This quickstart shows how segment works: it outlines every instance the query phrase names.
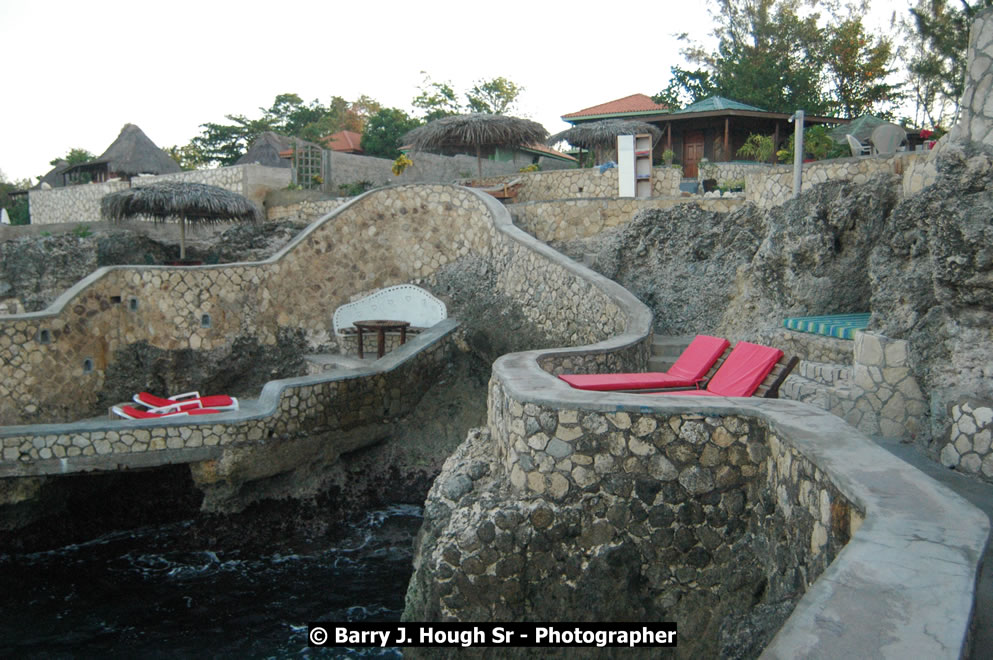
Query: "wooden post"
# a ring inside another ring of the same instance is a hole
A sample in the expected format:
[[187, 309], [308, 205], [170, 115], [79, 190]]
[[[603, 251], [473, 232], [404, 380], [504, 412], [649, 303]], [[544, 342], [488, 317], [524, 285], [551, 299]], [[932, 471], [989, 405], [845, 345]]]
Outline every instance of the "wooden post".
[[667, 123], [667, 137], [666, 150], [672, 150], [672, 144], [671, 125], [671, 121]]
[[778, 122], [780, 120], [776, 120], [774, 131], [774, 135], [773, 139], [774, 145], [773, 152], [771, 158], [771, 163], [774, 164], [778, 161], [778, 156], [777, 152], [779, 139], [780, 136], [779, 131], [780, 126]]
[[725, 158], [725, 162], [729, 162], [731, 160], [730, 156], [729, 145], [729, 130], [730, 118], [726, 116], [725, 120], [724, 135], [723, 147]]

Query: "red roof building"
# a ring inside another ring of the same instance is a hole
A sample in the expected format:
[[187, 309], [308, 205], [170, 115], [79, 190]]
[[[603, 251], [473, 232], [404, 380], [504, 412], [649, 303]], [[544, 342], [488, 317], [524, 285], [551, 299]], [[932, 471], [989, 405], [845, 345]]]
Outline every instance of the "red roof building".
[[324, 137], [320, 140], [329, 150], [340, 152], [358, 154], [363, 154], [360, 144], [362, 135], [353, 131], [343, 130]]
[[669, 107], [655, 103], [649, 96], [639, 93], [561, 116], [563, 120], [573, 124], [582, 121], [612, 118], [633, 118], [643, 115], [656, 115], [670, 112]]

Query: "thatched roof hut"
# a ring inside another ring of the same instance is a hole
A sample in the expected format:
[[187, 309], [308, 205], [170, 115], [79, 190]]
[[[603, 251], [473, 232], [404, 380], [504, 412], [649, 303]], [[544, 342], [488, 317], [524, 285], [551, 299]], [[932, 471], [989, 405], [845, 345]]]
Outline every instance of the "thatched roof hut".
[[245, 154], [236, 161], [236, 165], [256, 163], [265, 166], [287, 168], [291, 167], [291, 160], [281, 157], [280, 153], [292, 148], [294, 144], [294, 138], [285, 137], [269, 131], [263, 133], [254, 141]]
[[96, 183], [116, 177], [128, 180], [140, 174], [164, 174], [181, 172], [179, 164], [165, 152], [159, 148], [135, 124], [126, 124], [116, 140], [96, 159], [70, 167], [64, 172], [68, 182], [83, 182], [87, 179]]
[[480, 178], [482, 173], [481, 159], [484, 153], [490, 152], [497, 147], [516, 148], [544, 142], [547, 132], [542, 125], [530, 120], [507, 116], [480, 113], [444, 117], [412, 130], [402, 138], [402, 143], [409, 145], [416, 151], [430, 151], [442, 153], [464, 153], [467, 149], [476, 153]]
[[591, 121], [578, 124], [549, 138], [546, 143], [553, 145], [564, 140], [573, 146], [593, 151], [596, 155], [596, 160], [601, 163], [605, 155], [616, 149], [617, 137], [623, 135], [651, 134], [653, 145], [661, 139], [663, 133], [655, 126], [638, 120], [622, 119], [608, 119], [597, 121]]

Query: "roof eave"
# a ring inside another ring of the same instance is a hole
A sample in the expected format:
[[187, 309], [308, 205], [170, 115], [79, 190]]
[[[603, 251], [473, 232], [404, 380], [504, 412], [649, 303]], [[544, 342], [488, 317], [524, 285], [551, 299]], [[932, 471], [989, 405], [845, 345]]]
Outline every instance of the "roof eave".
[[672, 114], [667, 112], [658, 110], [647, 110], [640, 111], [613, 113], [590, 115], [583, 115], [577, 116], [567, 115], [560, 117], [563, 121], [573, 124], [584, 121], [618, 118], [633, 117], [637, 116], [639, 117], [653, 115], [665, 115]]

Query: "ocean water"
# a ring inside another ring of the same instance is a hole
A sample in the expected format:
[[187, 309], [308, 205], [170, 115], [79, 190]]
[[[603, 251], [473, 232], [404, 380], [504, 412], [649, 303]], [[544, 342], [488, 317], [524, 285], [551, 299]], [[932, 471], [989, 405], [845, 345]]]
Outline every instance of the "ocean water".
[[403, 598], [412, 570], [412, 545], [423, 515], [419, 507], [400, 505], [372, 511], [350, 524], [335, 540], [307, 539], [272, 554], [243, 555], [239, 550], [190, 549], [186, 535], [190, 521], [111, 533], [92, 540], [44, 552], [0, 556], [0, 657], [61, 658], [154, 658], [199, 657], [223, 658], [402, 657], [397, 649], [309, 649], [306, 641], [308, 621], [398, 621], [403, 608]]

